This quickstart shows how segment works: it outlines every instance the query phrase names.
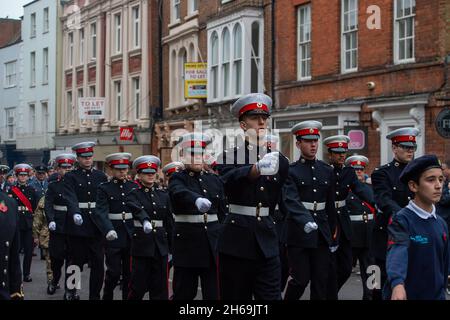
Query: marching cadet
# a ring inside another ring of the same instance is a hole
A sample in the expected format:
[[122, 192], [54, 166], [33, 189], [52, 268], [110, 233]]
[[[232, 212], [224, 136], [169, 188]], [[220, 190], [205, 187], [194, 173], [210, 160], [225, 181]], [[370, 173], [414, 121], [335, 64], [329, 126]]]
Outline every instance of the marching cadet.
[[155, 183], [157, 170], [160, 165], [160, 159], [151, 155], [145, 155], [134, 160], [132, 166], [137, 171], [138, 183], [135, 188], [128, 194], [126, 203], [133, 216], [134, 222], [134, 230], [131, 242], [131, 277], [128, 296], [128, 300], [141, 300], [147, 291], [151, 300], [168, 300], [168, 256], [170, 249], [172, 222], [172, 215], [169, 197], [168, 193], [158, 188]]
[[130, 277], [130, 258], [131, 238], [133, 231], [133, 218], [126, 205], [126, 198], [129, 192], [138, 186], [135, 183], [127, 180], [127, 176], [130, 165], [131, 153], [115, 153], [106, 156], [105, 161], [111, 169], [112, 177], [110, 181], [100, 184], [97, 191], [96, 209], [91, 216], [107, 241], [105, 245], [106, 269], [103, 293], [103, 300], [113, 300], [114, 290], [122, 275], [122, 299], [126, 300], [128, 296], [128, 285]]
[[409, 190], [414, 193], [414, 199], [409, 201], [408, 205], [398, 212], [394, 213], [388, 227], [388, 250], [386, 262], [387, 280], [383, 293], [384, 299], [401, 300], [446, 300], [445, 291], [448, 279], [449, 257], [448, 230], [446, 223], [441, 217], [437, 215], [435, 205], [441, 197], [444, 178], [440, 162], [435, 155], [426, 155], [410, 161], [400, 176], [400, 181], [408, 186]]
[[[284, 300], [298, 300], [302, 295], [309, 282], [311, 281], [311, 292], [310, 296], [312, 300], [325, 300], [327, 296], [327, 286], [331, 260], [331, 253], [336, 251], [338, 244], [336, 228], [337, 224], [335, 205], [335, 180], [332, 167], [316, 158], [322, 124], [317, 121], [305, 121], [295, 125], [291, 130], [292, 134], [296, 136], [297, 146], [301, 152], [301, 156], [299, 160], [291, 164], [289, 168], [289, 179], [285, 189], [285, 204], [289, 213], [287, 221], [287, 236], [288, 256], [291, 278], [288, 282]], [[299, 209], [299, 202], [310, 212], [306, 214], [295, 214]], [[292, 208], [293, 204], [297, 204], [297, 208]]]
[[184, 164], [181, 162], [175, 161], [169, 163], [162, 168], [162, 171], [165, 178], [164, 180], [164, 184], [167, 189], [171, 176], [176, 172], [178, 172], [184, 170]]
[[218, 157], [218, 171], [224, 183], [225, 192], [229, 203], [229, 213], [225, 219], [219, 241], [219, 255], [221, 275], [220, 284], [223, 299], [251, 300], [253, 296], [258, 300], [281, 300], [280, 286], [281, 270], [279, 254], [279, 242], [273, 219], [275, 212], [275, 208], [279, 201], [284, 183], [288, 175], [289, 160], [279, 152], [269, 152], [263, 138], [267, 134], [268, 120], [271, 113], [272, 99], [265, 94], [255, 93], [240, 97], [232, 106], [232, 114], [239, 119], [240, 127], [245, 133], [245, 141], [233, 148], [226, 150], [223, 155]]
[[[104, 276], [103, 238], [100, 231], [92, 220], [92, 216], [96, 208], [96, 199], [97, 187], [103, 182], [107, 181], [106, 175], [102, 172], [93, 168], [94, 142], [83, 142], [77, 144], [72, 147], [77, 156], [78, 168], [65, 174], [64, 179], [64, 191], [63, 195], [67, 200], [67, 204], [68, 210], [66, 222], [66, 227], [68, 238], [68, 251], [69, 257], [68, 265], [77, 265], [82, 271], [84, 263], [89, 263], [91, 269], [89, 283], [89, 300], [99, 300]], [[76, 289], [70, 289], [64, 299], [71, 300], [79, 300]]]
[[48, 186], [47, 175], [47, 167], [43, 165], [39, 165], [39, 166], [34, 167], [34, 169], [36, 173], [35, 178], [31, 181], [30, 185], [36, 190], [36, 195], [37, 199], [41, 199], [45, 194], [47, 190]]
[[20, 248], [20, 235], [18, 209], [16, 201], [15, 201], [2, 192], [0, 192], [0, 270], [3, 270], [0, 273], [0, 300], [23, 300], [24, 296], [22, 288], [22, 274], [20, 266], [20, 256], [19, 252]]
[[10, 197], [14, 198], [17, 202], [18, 206], [20, 234], [20, 246], [24, 249], [23, 268], [23, 282], [31, 282], [32, 280], [30, 273], [32, 259], [33, 241], [32, 231], [33, 221], [33, 214], [36, 208], [38, 200], [37, 201], [35, 191], [28, 183], [29, 177], [32, 167], [27, 164], [17, 164], [13, 169], [17, 177], [17, 181], [16, 185], [11, 187], [8, 193]]
[[391, 162], [375, 169], [371, 176], [376, 205], [380, 211], [375, 217], [375, 224], [372, 239], [372, 254], [375, 260], [375, 264], [379, 266], [381, 273], [381, 288], [373, 290], [373, 300], [381, 300], [382, 296], [381, 290], [386, 280], [386, 271], [385, 266], [388, 235], [387, 234], [387, 227], [389, 219], [392, 215], [408, 204], [414, 194], [399, 179], [400, 174], [409, 162], [414, 158], [414, 154], [417, 148], [416, 139], [419, 129], [407, 127], [394, 130], [385, 137], [392, 141], [392, 150], [394, 158]]
[[365, 169], [369, 162], [369, 160], [364, 156], [357, 155], [346, 158], [345, 165], [353, 168], [367, 195], [371, 196], [368, 203], [352, 192], [349, 192], [346, 201], [348, 211], [350, 215], [352, 234], [351, 240], [353, 261], [354, 263], [359, 262], [360, 272], [363, 288], [363, 300], [371, 300], [372, 292], [368, 287], [366, 283], [368, 278], [367, 269], [368, 266], [373, 264], [373, 260], [369, 253], [371, 239], [372, 235], [374, 220], [375, 209], [373, 205], [374, 197], [372, 187], [365, 182]]
[[182, 152], [182, 159], [185, 169], [172, 175], [169, 185], [169, 192], [174, 215], [173, 248], [172, 252], [174, 271], [173, 284], [174, 300], [193, 300], [197, 294], [198, 278], [200, 278], [203, 300], [216, 300], [220, 298], [218, 283], [217, 243], [220, 230], [220, 223], [223, 219], [225, 214], [225, 202], [223, 185], [218, 176], [204, 170], [204, 156], [206, 147], [211, 141], [210, 137], [201, 133], [189, 133], [180, 137], [178, 144]]
[[46, 217], [44, 211], [45, 196], [39, 200], [37, 208], [34, 213], [33, 218], [33, 237], [35, 242], [39, 247], [42, 251], [42, 254], [45, 259], [46, 263], [47, 285], [47, 294], [54, 294], [53, 279], [53, 275], [51, 267], [51, 263], [49, 251], [49, 231]]
[[54, 294], [59, 285], [59, 282], [62, 274], [61, 269], [66, 261], [67, 257], [66, 219], [67, 213], [67, 201], [63, 194], [63, 178], [66, 173], [72, 170], [76, 157], [72, 154], [65, 153], [58, 155], [55, 159], [56, 173], [49, 177], [49, 183], [44, 202], [46, 216], [50, 233], [49, 238], [49, 252], [51, 264], [51, 268], [53, 275], [53, 281], [49, 284], [47, 293]]
[[8, 166], [4, 165], [0, 165], [0, 191], [7, 192], [7, 181], [6, 176], [10, 170], [10, 169]]
[[350, 141], [349, 137], [345, 135], [336, 135], [324, 139], [323, 143], [328, 149], [329, 163], [333, 169], [335, 184], [335, 209], [337, 214], [339, 246], [337, 250], [331, 255], [331, 265], [327, 291], [327, 300], [337, 300], [339, 291], [351, 275], [353, 261], [352, 254], [351, 239], [352, 235], [351, 222], [348, 209], [346, 203], [346, 199], [350, 190], [361, 199], [373, 205], [373, 200], [359, 181], [353, 168], [349, 166], [345, 166], [345, 161]]

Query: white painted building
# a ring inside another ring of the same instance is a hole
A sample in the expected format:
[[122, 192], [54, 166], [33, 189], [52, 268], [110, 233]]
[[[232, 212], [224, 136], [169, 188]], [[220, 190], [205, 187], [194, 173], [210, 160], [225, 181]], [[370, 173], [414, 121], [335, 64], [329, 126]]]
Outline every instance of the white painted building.
[[57, 87], [62, 82], [57, 80], [60, 76], [58, 70], [59, 62], [57, 56], [58, 49], [59, 25], [58, 13], [59, 7], [59, 1], [49, 0], [36, 0], [25, 5], [22, 23], [23, 57], [23, 89], [21, 93], [21, 103], [17, 113], [17, 131], [16, 135], [17, 149], [23, 152], [27, 161], [36, 164], [48, 161], [49, 152], [54, 146], [54, 141], [56, 118]]
[[16, 142], [17, 114], [20, 104], [20, 98], [22, 79], [22, 58], [21, 49], [23, 44], [20, 40], [20, 33], [17, 38], [4, 47], [0, 48], [0, 141], [1, 145], [0, 147], [2, 164], [12, 165], [14, 160], [13, 151], [15, 148]]

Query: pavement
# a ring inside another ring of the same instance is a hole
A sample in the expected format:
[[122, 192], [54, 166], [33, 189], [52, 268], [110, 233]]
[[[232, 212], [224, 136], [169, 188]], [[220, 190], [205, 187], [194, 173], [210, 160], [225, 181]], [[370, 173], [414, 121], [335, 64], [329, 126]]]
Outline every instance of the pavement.
[[[39, 254], [33, 258], [31, 272], [32, 282], [28, 283], [24, 283], [25, 300], [63, 300], [64, 290], [59, 288], [54, 295], [48, 295], [46, 291], [47, 287], [45, 261], [40, 259], [39, 249], [35, 251]], [[361, 300], [362, 296], [362, 284], [360, 276], [355, 272], [359, 269], [357, 267], [355, 271], [339, 293], [339, 299], [344, 300]], [[81, 279], [81, 289], [79, 293], [81, 300], [88, 300], [89, 276], [90, 269], [86, 266], [85, 267]], [[114, 300], [121, 300], [121, 292], [119, 287], [117, 287], [114, 293]], [[301, 300], [309, 300], [309, 288], [307, 288]], [[199, 287], [196, 299], [201, 299], [201, 291]], [[171, 283], [173, 269], [171, 269], [170, 282]], [[63, 282], [59, 282], [62, 289], [63, 287]], [[148, 299], [147, 294], [143, 299]]]

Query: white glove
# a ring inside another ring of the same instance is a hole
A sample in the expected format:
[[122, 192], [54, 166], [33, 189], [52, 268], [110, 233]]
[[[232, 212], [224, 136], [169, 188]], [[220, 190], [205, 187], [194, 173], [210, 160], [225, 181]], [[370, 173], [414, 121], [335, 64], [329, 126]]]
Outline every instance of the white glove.
[[209, 210], [211, 206], [211, 202], [208, 199], [204, 198], [197, 198], [195, 202], [196, 207], [197, 207], [200, 212], [205, 213]]
[[53, 221], [49, 223], [48, 228], [50, 231], [55, 231], [56, 229], [56, 223]]
[[143, 229], [144, 233], [148, 234], [149, 233], [151, 232], [153, 228], [152, 227], [151, 223], [147, 220], [145, 220], [143, 225]]
[[83, 219], [81, 215], [77, 213], [75, 214], [74, 214], [73, 218], [74, 222], [77, 226], [81, 226], [83, 223]]
[[313, 232], [311, 231], [316, 230], [318, 229], [318, 225], [314, 222], [309, 222], [305, 224], [304, 229], [305, 232], [308, 233]]
[[272, 152], [267, 154], [264, 157], [256, 163], [256, 165], [258, 172], [262, 175], [275, 175], [278, 171], [279, 152]]
[[336, 252], [339, 246], [340, 245], [335, 245], [337, 246], [333, 246], [329, 247], [331, 253], [332, 253]]
[[118, 239], [118, 236], [116, 232], [117, 231], [111, 230], [106, 234], [106, 238], [108, 241], [112, 241]]

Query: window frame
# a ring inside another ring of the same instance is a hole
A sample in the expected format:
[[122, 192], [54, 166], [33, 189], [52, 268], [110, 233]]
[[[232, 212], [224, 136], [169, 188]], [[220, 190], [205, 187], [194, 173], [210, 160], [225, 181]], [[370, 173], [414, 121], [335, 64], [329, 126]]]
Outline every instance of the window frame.
[[73, 67], [74, 57], [74, 36], [73, 32], [69, 32], [68, 35], [68, 58], [67, 56], [68, 63], [67, 67]]
[[47, 7], [43, 9], [43, 33], [45, 33], [49, 32], [49, 7]]
[[43, 49], [43, 67], [42, 80], [42, 84], [48, 84], [49, 80], [49, 52], [48, 47], [44, 48]]
[[[140, 5], [136, 5], [131, 8], [131, 17], [130, 21], [132, 25], [131, 26], [132, 33], [131, 40], [131, 46], [129, 46], [133, 49], [137, 49], [141, 48], [141, 27], [142, 23], [141, 22], [142, 18], [141, 9]], [[138, 17], [136, 19], [135, 13], [136, 9], [138, 13]]]
[[[17, 86], [17, 60], [13, 60], [4, 63], [4, 88], [12, 88], [16, 86]], [[13, 66], [13, 70], [14, 72], [9, 74], [8, 71], [8, 66], [11, 66], [9, 65]]]
[[31, 53], [30, 51], [30, 87], [35, 87], [36, 85], [36, 51], [32, 51]]
[[[393, 39], [394, 43], [393, 46], [394, 64], [398, 64], [415, 63], [415, 42], [415, 28], [416, 6], [416, 0], [409, 0], [413, 6], [411, 8], [411, 15], [403, 15], [400, 19], [397, 15], [398, 5], [398, 1], [402, 2], [403, 9], [405, 0], [393, 0], [393, 25], [394, 23], [393, 32]], [[412, 57], [410, 58], [400, 59], [399, 54], [400, 56], [400, 41], [405, 40], [405, 57], [406, 55], [406, 42], [409, 38], [413, 41], [411, 46], [412, 50]], [[405, 37], [402, 39], [400, 39], [400, 26], [399, 21], [404, 20], [412, 19], [411, 28], [412, 26], [412, 36], [408, 37], [407, 34], [407, 27], [405, 23]]]
[[[297, 81], [308, 81], [312, 79], [312, 57], [311, 53], [312, 39], [312, 25], [311, 21], [312, 17], [312, 8], [310, 3], [302, 5], [297, 8]], [[307, 17], [309, 17], [309, 40], [301, 42], [301, 25], [305, 26], [308, 25], [308, 20], [303, 24], [301, 24], [301, 10], [303, 9], [307, 10]], [[309, 57], [303, 58], [302, 49], [304, 45], [306, 52], [309, 46]], [[309, 63], [309, 74], [307, 71], [303, 77], [303, 65], [304, 61], [308, 66]]]
[[117, 12], [113, 14], [113, 28], [114, 32], [113, 35], [114, 39], [113, 44], [114, 44], [113, 49], [113, 55], [117, 55], [122, 53], [122, 39], [123, 41], [122, 32], [122, 25], [123, 21], [122, 16], [122, 12]]
[[[5, 108], [5, 119], [6, 135], [5, 133], [6, 138], [3, 140], [10, 141], [15, 140], [16, 138], [15, 125], [16, 127], [15, 107], [11, 107], [13, 108]], [[12, 113], [12, 117], [9, 116], [9, 113]], [[9, 122], [10, 118], [12, 118], [12, 122]], [[12, 132], [12, 134], [10, 137], [10, 132]]]
[[90, 45], [91, 43], [90, 50], [90, 56], [91, 60], [94, 59], [96, 59], [97, 55], [97, 23], [96, 21], [90, 23]]
[[180, 22], [181, 18], [181, 0], [170, 0], [172, 1], [171, 4], [171, 23], [175, 23]]
[[36, 12], [30, 14], [30, 38], [35, 38], [36, 36]]
[[[358, 19], [359, 9], [359, 4], [358, 0], [341, 0], [341, 73], [344, 74], [358, 71], [359, 48], [359, 43], [358, 39], [359, 33], [359, 23]], [[349, 18], [354, 11], [356, 15], [356, 27], [353, 29], [345, 30], [345, 18], [346, 14]], [[352, 36], [352, 34], [356, 34], [356, 46], [351, 48], [352, 49], [347, 50], [346, 45], [347, 36], [349, 35]], [[351, 51], [356, 51], [356, 66], [354, 67], [350, 66], [349, 68], [346, 64], [347, 60], [347, 54], [350, 53], [350, 63], [354, 62], [352, 59]], [[355, 10], [351, 10], [350, 7], [351, 2], [355, 2]], [[344, 8], [346, 1], [348, 4], [349, 11], [345, 12]]]
[[85, 30], [83, 26], [79, 31], [79, 63], [80, 65], [84, 63], [85, 44]]
[[114, 93], [114, 103], [116, 114], [116, 121], [118, 122], [122, 121], [121, 114], [123, 110], [122, 109], [123, 105], [122, 92], [122, 81], [120, 80], [115, 80], [113, 81]]

